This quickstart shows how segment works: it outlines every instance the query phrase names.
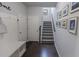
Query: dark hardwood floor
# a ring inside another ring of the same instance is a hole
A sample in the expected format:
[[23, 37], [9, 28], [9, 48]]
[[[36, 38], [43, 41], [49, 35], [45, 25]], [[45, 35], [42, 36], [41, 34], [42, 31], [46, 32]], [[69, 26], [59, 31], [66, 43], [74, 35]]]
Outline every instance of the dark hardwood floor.
[[34, 43], [31, 43], [27, 49], [28, 50], [24, 53], [23, 57], [58, 57], [58, 54], [54, 45], [54, 43], [52, 44], [40, 44], [36, 42], [32, 42]]

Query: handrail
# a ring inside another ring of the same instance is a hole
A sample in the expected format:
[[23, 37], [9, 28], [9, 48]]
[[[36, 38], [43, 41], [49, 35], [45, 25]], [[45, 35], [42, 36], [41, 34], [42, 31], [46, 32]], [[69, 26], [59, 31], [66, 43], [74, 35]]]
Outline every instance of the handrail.
[[41, 26], [39, 26], [39, 44], [41, 40]]

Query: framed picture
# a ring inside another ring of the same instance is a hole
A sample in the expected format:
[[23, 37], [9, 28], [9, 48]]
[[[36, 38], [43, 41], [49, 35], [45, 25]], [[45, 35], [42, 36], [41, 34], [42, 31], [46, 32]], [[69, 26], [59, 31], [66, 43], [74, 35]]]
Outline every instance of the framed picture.
[[58, 12], [57, 11], [57, 21], [59, 18]]
[[69, 5], [66, 5], [63, 9], [62, 13], [63, 17], [68, 15]]
[[59, 28], [61, 28], [61, 20], [58, 21]]
[[56, 27], [58, 27], [59, 23], [58, 25], [58, 21], [56, 21]]
[[58, 19], [60, 19], [62, 18], [62, 11], [60, 11], [57, 13]]
[[70, 5], [70, 11], [71, 13], [75, 12], [79, 10], [79, 2], [71, 2]]
[[59, 21], [56, 21], [56, 27], [61, 28], [61, 20], [57, 20]]
[[69, 32], [73, 34], [76, 34], [77, 30], [77, 24], [78, 26], [77, 22], [78, 20], [77, 19], [79, 18], [76, 17], [72, 17], [74, 18], [70, 18], [69, 21]]
[[62, 21], [62, 28], [67, 29], [67, 19], [63, 20]]

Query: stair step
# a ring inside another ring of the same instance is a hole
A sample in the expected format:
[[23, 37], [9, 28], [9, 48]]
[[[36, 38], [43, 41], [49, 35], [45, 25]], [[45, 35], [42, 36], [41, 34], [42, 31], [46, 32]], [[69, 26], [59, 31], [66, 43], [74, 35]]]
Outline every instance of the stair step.
[[52, 28], [52, 26], [43, 26], [43, 28]]
[[44, 27], [42, 28], [48, 29], [52, 29], [52, 27]]
[[51, 22], [42, 22], [45, 24], [51, 24]]
[[50, 23], [42, 23], [45, 25], [53, 25]]
[[54, 36], [43, 36], [41, 37], [48, 38], [52, 38]]
[[45, 33], [54, 33], [52, 32], [42, 32]]
[[42, 33], [54, 33], [51, 31], [43, 30]]
[[49, 35], [47, 34], [52, 35], [53, 35], [52, 31], [51, 33], [41, 33], [44, 34]]
[[51, 23], [47, 24], [48, 23], [45, 24], [44, 22], [43, 25], [53, 25]]
[[52, 41], [41, 41], [42, 44], [48, 44], [46, 45], [54, 44], [54, 40], [50, 40]]
[[41, 30], [47, 30], [52, 31], [52, 28], [44, 28]]
[[50, 21], [43, 21], [46, 22], [52, 22]]
[[52, 29], [52, 27], [43, 27], [43, 29]]
[[43, 37], [46, 38], [53, 38], [53, 36], [42, 36], [43, 39]]
[[53, 42], [55, 41], [52, 39], [50, 39], [46, 40], [48, 39], [43, 39], [41, 43], [44, 41], [45, 42], [52, 41], [50, 42], [54, 41]]
[[45, 41], [53, 40], [53, 38], [49, 38], [45, 39], [47, 38], [42, 38], [42, 41], [47, 40]]
[[41, 34], [45, 36], [46, 35], [47, 36], [51, 36], [49, 35], [53, 36], [53, 34], [52, 33], [48, 33], [46, 32]]
[[43, 31], [43, 33], [52, 33], [54, 32], [49, 32]]
[[49, 21], [45, 21], [42, 23], [52, 23]]
[[51, 33], [43, 33], [42, 36], [53, 36], [53, 34]]
[[42, 24], [45, 25], [53, 25], [51, 24]]
[[52, 28], [43, 28], [43, 30], [52, 30]]
[[53, 39], [53, 37], [42, 37], [42, 39]]
[[52, 31], [52, 28], [43, 28], [44, 32], [45, 30], [48, 31]]
[[43, 24], [43, 26], [53, 26], [50, 24]]
[[44, 30], [41, 32], [49, 32], [49, 33], [54, 31], [50, 30]]

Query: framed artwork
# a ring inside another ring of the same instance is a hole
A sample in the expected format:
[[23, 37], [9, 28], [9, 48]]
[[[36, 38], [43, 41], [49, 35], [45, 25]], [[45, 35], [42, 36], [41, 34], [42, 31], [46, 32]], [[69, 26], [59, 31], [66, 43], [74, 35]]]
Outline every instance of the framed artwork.
[[67, 29], [67, 19], [63, 20], [62, 21], [62, 28]]
[[61, 20], [57, 20], [59, 21], [56, 21], [56, 27], [61, 28]]
[[66, 5], [63, 9], [62, 13], [63, 17], [68, 15], [69, 5]]
[[62, 11], [60, 11], [56, 14], [58, 15], [58, 19], [61, 19], [62, 17]]
[[70, 5], [70, 11], [71, 13], [75, 12], [79, 10], [79, 2], [71, 2]]
[[58, 21], [56, 21], [56, 27], [58, 27]]
[[69, 32], [73, 34], [76, 34], [77, 30], [77, 24], [78, 26], [77, 22], [78, 20], [77, 19], [79, 18], [76, 17], [72, 17], [74, 18], [70, 18], [69, 21]]
[[57, 21], [59, 19], [58, 12], [57, 13]]
[[61, 28], [61, 20], [58, 21], [59, 28]]

